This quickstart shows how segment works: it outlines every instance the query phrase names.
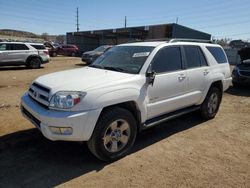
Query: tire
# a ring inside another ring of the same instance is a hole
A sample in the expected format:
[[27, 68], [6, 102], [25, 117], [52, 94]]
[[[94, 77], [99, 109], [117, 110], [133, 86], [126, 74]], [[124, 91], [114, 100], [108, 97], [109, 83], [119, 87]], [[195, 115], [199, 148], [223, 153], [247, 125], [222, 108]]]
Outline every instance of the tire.
[[37, 69], [40, 68], [41, 64], [41, 60], [38, 58], [31, 58], [28, 63], [28, 67], [33, 69]]
[[209, 90], [205, 99], [201, 106], [200, 111], [202, 117], [207, 120], [212, 119], [215, 117], [219, 109], [222, 97], [222, 91], [216, 87], [211, 87]]
[[56, 57], [57, 55], [56, 51], [55, 53], [54, 51], [52, 54], [52, 57]]
[[75, 57], [76, 55], [73, 51], [71, 54], [72, 57]]
[[97, 123], [94, 131], [91, 138], [87, 143], [89, 150], [99, 159], [103, 161], [114, 161], [126, 155], [132, 147], [135, 141], [137, 133], [137, 129], [136, 122], [132, 114], [128, 110], [118, 107], [113, 107], [115, 108], [109, 109], [102, 114]]

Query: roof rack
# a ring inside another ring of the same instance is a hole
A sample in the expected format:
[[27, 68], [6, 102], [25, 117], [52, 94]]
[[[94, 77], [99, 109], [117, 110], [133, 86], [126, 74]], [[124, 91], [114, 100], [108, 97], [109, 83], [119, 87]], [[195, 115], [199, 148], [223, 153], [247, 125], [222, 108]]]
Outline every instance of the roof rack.
[[212, 43], [212, 41], [210, 40], [196, 39], [189, 39], [179, 38], [175, 38], [173, 39], [172, 39], [168, 41], [169, 43], [178, 42], [191, 42], [206, 43]]

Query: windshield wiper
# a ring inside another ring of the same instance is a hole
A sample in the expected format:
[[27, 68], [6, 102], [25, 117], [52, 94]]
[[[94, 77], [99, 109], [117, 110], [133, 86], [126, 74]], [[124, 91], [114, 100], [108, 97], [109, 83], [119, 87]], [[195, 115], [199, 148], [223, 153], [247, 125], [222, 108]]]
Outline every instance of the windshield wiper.
[[118, 67], [114, 67], [104, 66], [103, 69], [112, 70], [120, 72], [125, 72], [125, 69]]

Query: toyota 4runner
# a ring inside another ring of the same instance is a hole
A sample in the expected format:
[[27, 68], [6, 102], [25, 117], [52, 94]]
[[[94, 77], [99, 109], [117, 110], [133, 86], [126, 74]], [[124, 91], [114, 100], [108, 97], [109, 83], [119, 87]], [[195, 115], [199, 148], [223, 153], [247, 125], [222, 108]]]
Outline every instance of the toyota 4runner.
[[134, 144], [138, 132], [142, 130], [156, 125], [162, 122], [193, 111], [198, 111], [206, 119], [214, 118], [219, 108], [223, 93], [229, 86], [231, 82], [230, 68], [225, 54], [221, 46], [201, 41], [181, 40], [173, 39], [169, 41], [129, 43], [115, 46], [97, 59], [94, 63], [87, 67], [50, 74], [37, 78], [31, 85], [28, 92], [24, 94], [21, 100], [21, 113], [40, 130], [44, 136], [51, 140], [86, 141], [91, 152], [98, 158], [105, 161], [116, 160], [126, 155]]

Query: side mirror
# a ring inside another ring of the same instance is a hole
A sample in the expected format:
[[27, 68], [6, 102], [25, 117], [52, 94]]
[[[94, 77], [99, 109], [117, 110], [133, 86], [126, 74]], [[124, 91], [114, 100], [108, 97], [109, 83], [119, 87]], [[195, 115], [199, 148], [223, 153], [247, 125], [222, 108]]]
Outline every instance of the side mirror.
[[146, 74], [147, 80], [148, 83], [152, 85], [153, 85], [155, 79], [155, 75], [156, 75], [155, 71], [152, 70], [152, 68], [151, 64], [150, 64]]
[[250, 59], [247, 59], [242, 61], [244, 62], [242, 63], [246, 64], [250, 64]]

